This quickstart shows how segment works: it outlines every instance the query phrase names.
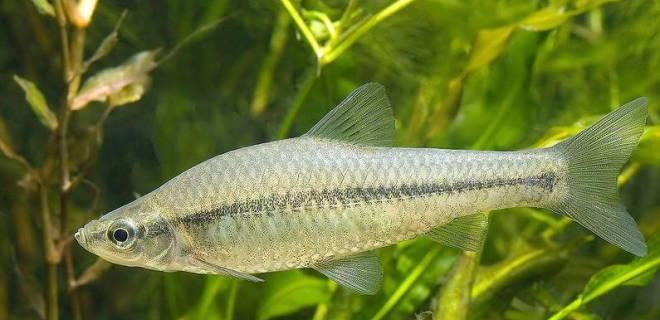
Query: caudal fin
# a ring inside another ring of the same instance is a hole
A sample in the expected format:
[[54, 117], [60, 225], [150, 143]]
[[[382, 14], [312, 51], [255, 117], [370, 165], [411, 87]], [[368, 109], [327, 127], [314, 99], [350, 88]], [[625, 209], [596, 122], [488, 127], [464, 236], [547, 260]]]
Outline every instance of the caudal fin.
[[550, 209], [554, 211], [568, 216], [603, 239], [637, 256], [644, 256], [647, 252], [645, 241], [634, 220], [620, 201], [617, 191], [617, 177], [621, 168], [636, 147], [645, 125], [647, 114], [647, 99], [642, 97], [627, 103], [572, 138], [562, 142], [553, 148], [563, 155], [568, 164], [567, 195]]

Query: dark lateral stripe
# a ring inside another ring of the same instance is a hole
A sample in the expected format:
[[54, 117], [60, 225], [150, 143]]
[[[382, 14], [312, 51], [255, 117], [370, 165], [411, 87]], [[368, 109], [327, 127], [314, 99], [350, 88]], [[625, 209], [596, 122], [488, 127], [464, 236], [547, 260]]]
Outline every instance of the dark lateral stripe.
[[539, 175], [522, 178], [500, 179], [495, 179], [483, 181], [464, 181], [451, 184], [441, 184], [437, 183], [402, 185], [398, 186], [380, 187], [351, 188], [315, 191], [290, 192], [283, 195], [271, 195], [266, 197], [238, 202], [222, 205], [216, 209], [179, 217], [176, 222], [187, 223], [200, 223], [207, 222], [222, 216], [235, 216], [243, 214], [267, 214], [278, 211], [290, 210], [297, 211], [324, 208], [353, 207], [365, 203], [371, 203], [406, 199], [436, 195], [460, 193], [473, 190], [480, 190], [500, 187], [521, 185], [540, 188], [545, 191], [552, 192], [557, 179], [555, 173], [547, 172]]

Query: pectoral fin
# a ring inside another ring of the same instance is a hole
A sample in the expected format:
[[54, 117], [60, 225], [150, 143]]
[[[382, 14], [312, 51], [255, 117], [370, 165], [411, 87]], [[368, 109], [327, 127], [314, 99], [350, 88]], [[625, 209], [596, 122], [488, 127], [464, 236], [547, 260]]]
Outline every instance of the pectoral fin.
[[488, 220], [486, 214], [481, 213], [457, 218], [449, 223], [434, 229], [426, 235], [432, 239], [439, 243], [467, 251], [476, 251], [480, 250], [486, 235]]
[[253, 275], [238, 271], [226, 268], [206, 261], [202, 258], [198, 257], [192, 257], [191, 260], [194, 264], [202, 268], [215, 274], [217, 274], [229, 276], [244, 280], [255, 282], [263, 282], [264, 280]]
[[375, 294], [381, 286], [383, 275], [379, 257], [373, 252], [366, 252], [355, 255], [346, 257], [336, 260], [329, 261], [312, 267], [337, 283], [358, 293], [370, 295]]

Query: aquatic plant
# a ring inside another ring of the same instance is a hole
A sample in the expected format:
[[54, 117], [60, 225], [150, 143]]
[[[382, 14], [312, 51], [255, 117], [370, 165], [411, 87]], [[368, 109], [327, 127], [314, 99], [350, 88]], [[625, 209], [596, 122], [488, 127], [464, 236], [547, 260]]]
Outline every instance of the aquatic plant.
[[[33, 316], [45, 318], [259, 318], [339, 319], [480, 318], [534, 319], [541, 318], [658, 318], [658, 283], [660, 202], [658, 102], [660, 97], [660, 4], [654, 1], [430, 1], [416, 0], [360, 1], [141, 1], [133, 3], [87, 0], [37, 0], [0, 3], [1, 39], [0, 164], [0, 319]], [[649, 255], [637, 259], [596, 238], [567, 219], [536, 209], [514, 209], [491, 212], [488, 236], [481, 254], [464, 253], [421, 239], [380, 250], [385, 269], [384, 288], [375, 296], [356, 296], [309, 270], [267, 274], [262, 285], [222, 277], [160, 273], [111, 265], [84, 252], [71, 241], [71, 233], [87, 221], [147, 191], [202, 160], [237, 147], [304, 133], [348, 92], [367, 81], [379, 81], [387, 86], [397, 119], [397, 145], [504, 150], [551, 145], [570, 136], [623, 102], [644, 94], [650, 99], [650, 119], [639, 147], [619, 177], [622, 195], [648, 241]]]

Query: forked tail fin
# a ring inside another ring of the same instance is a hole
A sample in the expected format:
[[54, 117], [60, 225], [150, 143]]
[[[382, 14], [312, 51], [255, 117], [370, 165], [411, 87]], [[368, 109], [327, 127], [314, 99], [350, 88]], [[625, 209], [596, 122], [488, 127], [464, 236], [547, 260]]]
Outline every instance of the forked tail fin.
[[565, 197], [549, 209], [568, 216], [603, 239], [637, 256], [646, 256], [647, 249], [644, 239], [635, 222], [620, 201], [617, 191], [617, 177], [621, 168], [636, 147], [643, 131], [647, 115], [647, 98], [639, 98], [622, 106], [572, 138], [562, 142], [553, 148], [567, 160], [568, 170], [567, 181], [568, 191]]

